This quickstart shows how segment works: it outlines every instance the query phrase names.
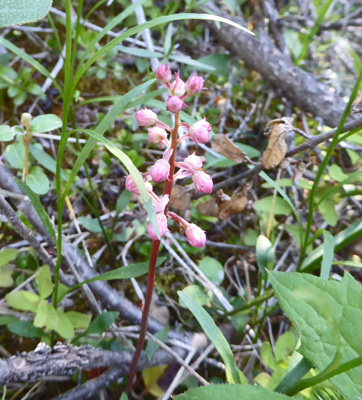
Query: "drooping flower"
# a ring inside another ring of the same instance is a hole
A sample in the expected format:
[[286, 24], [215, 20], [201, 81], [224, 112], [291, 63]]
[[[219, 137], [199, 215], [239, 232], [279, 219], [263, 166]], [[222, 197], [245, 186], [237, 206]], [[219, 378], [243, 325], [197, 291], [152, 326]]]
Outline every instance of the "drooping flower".
[[125, 188], [129, 191], [134, 193], [138, 195], [140, 195], [140, 193], [131, 175], [128, 175], [126, 178], [125, 184]]
[[[160, 237], [163, 237], [167, 230], [167, 218], [163, 212], [156, 214], [156, 220], [160, 235]], [[148, 228], [148, 232], [153, 240], [158, 240], [158, 238], [154, 229], [151, 223], [149, 223]]]
[[206, 173], [202, 171], [197, 171], [192, 175], [192, 179], [197, 189], [203, 193], [208, 194], [212, 193], [213, 187], [213, 181], [211, 177]]
[[178, 113], [179, 112], [184, 108], [188, 107], [180, 97], [174, 96], [169, 96], [167, 103], [166, 110], [174, 114]]
[[168, 64], [164, 65], [160, 64], [158, 68], [155, 73], [155, 76], [157, 80], [161, 83], [166, 83], [170, 81], [172, 76], [172, 74]]
[[158, 119], [157, 116], [152, 110], [146, 108], [139, 110], [136, 114], [136, 119], [140, 126], [150, 126], [155, 125]]
[[163, 142], [168, 143], [167, 134], [167, 133], [164, 129], [156, 127], [148, 128], [149, 139], [148, 142], [150, 143], [154, 143], [158, 144], [161, 149]]
[[179, 73], [174, 74], [176, 75], [175, 81], [171, 84], [172, 93], [174, 96], [181, 97], [185, 94], [185, 82], [179, 77]]
[[203, 119], [190, 126], [189, 130], [189, 134], [190, 138], [196, 143], [200, 143], [203, 144], [208, 142], [209, 140], [209, 133], [211, 132], [212, 128], [211, 124], [206, 121], [206, 118]]
[[184, 162], [191, 166], [192, 168], [197, 170], [198, 169], [202, 168], [202, 165], [204, 161], [201, 157], [197, 156], [194, 152], [186, 158], [185, 157]]
[[185, 231], [189, 244], [195, 247], [199, 247], [200, 248], [204, 246], [206, 242], [206, 235], [204, 231], [199, 227], [195, 224], [191, 223], [190, 225], [189, 223]]
[[150, 171], [152, 179], [155, 183], [158, 183], [163, 181], [167, 179], [169, 175], [170, 171], [170, 166], [169, 162], [164, 159], [161, 159], [156, 161], [156, 163], [152, 166]]
[[185, 86], [185, 90], [189, 95], [193, 95], [199, 93], [203, 88], [204, 79], [203, 78], [198, 76], [195, 74], [194, 74], [190, 76], [186, 82]]

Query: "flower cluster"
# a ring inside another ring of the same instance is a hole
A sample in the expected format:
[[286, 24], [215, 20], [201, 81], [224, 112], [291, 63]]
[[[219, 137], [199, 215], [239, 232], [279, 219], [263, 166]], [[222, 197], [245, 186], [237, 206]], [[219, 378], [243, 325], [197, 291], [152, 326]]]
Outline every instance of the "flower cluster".
[[[179, 111], [187, 107], [184, 100], [191, 95], [197, 94], [203, 90], [204, 79], [196, 74], [192, 74], [185, 83], [179, 76], [179, 72], [175, 74], [175, 78], [172, 83], [172, 74], [168, 65], [160, 65], [155, 73], [156, 79], [168, 89], [169, 93], [166, 106], [168, 111], [175, 115], [175, 126], [172, 128], [160, 121], [155, 113], [149, 109], [141, 109], [136, 114], [136, 119], [140, 126], [148, 127], [149, 143], [156, 143], [161, 149], [164, 145], [166, 148], [161, 159], [157, 160], [149, 170], [142, 174], [146, 187], [151, 196], [156, 216], [156, 220], [161, 237], [167, 232], [167, 219], [172, 219], [179, 225], [181, 232], [185, 233], [190, 245], [197, 247], [203, 247], [207, 239], [204, 231], [196, 225], [188, 222], [173, 212], [168, 212], [168, 205], [173, 185], [177, 180], [191, 177], [196, 189], [206, 194], [211, 193], [213, 188], [212, 178], [202, 169], [203, 159], [194, 153], [188, 156], [182, 161], [176, 161], [177, 146], [182, 140], [189, 139], [197, 145], [207, 143], [212, 128], [205, 118], [191, 125], [180, 121]], [[166, 182], [162, 198], [157, 197], [150, 181], [155, 183]], [[139, 191], [130, 174], [126, 179], [126, 189], [139, 195]], [[148, 224], [148, 231], [153, 241], [158, 239], [152, 225]], [[178, 138], [178, 129], [182, 125], [184, 133]]]

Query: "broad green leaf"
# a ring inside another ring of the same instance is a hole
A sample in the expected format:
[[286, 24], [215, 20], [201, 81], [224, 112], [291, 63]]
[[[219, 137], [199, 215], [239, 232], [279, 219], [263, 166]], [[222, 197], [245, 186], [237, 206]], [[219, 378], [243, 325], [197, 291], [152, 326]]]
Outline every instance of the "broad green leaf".
[[88, 328], [83, 334], [85, 335], [94, 334], [98, 334], [102, 333], [109, 328], [110, 325], [118, 318], [119, 312], [109, 311], [103, 313], [99, 315], [93, 320]]
[[45, 324], [45, 328], [49, 331], [56, 330], [58, 326], [59, 322], [59, 319], [57, 311], [52, 305], [53, 304], [47, 304], [47, 316]]
[[65, 313], [65, 314], [70, 321], [74, 329], [84, 329], [88, 328], [89, 324], [90, 324], [91, 318], [90, 316], [79, 312], [74, 311], [70, 311]]
[[125, 189], [126, 190], [123, 190], [119, 197], [118, 197], [116, 205], [116, 211], [117, 215], [123, 212], [128, 206], [131, 200], [132, 194], [132, 193]]
[[0, 287], [9, 287], [13, 285], [14, 283], [14, 281], [12, 276], [14, 268], [13, 266], [9, 265], [3, 265], [1, 266], [0, 267]]
[[219, 353], [226, 367], [228, 380], [237, 383], [243, 383], [247, 384], [248, 382], [246, 378], [236, 365], [232, 351], [227, 341], [220, 330], [217, 326], [212, 318], [198, 303], [181, 291], [177, 291], [180, 298], [186, 305], [198, 321], [207, 336], [214, 345], [216, 349]]
[[330, 166], [329, 171], [329, 175], [330, 175], [332, 179], [336, 180], [337, 182], [341, 182], [349, 177], [348, 176], [348, 175], [344, 173], [342, 169], [336, 164], [334, 164]]
[[[149, 361], [152, 357], [159, 347], [154, 341], [150, 340], [148, 340], [145, 352], [146, 355]], [[168, 337], [168, 334], [170, 330], [170, 327], [164, 327], [159, 331], [154, 334], [154, 336], [162, 342], [165, 343]]]
[[98, 220], [96, 218], [84, 217], [78, 217], [78, 220], [85, 229], [88, 230], [93, 233], [102, 233], [102, 229], [100, 225]]
[[44, 208], [39, 199], [29, 187], [24, 183], [17, 178], [15, 177], [14, 179], [15, 181], [21, 189], [29, 198], [33, 206], [42, 222], [44, 226], [48, 232], [54, 243], [56, 242], [56, 237], [54, 229], [52, 224], [51, 223], [48, 215]]
[[142, 372], [142, 376], [144, 381], [145, 386], [145, 390], [151, 394], [155, 397], [159, 398], [163, 396], [164, 395], [164, 391], [158, 386], [157, 382], [161, 377], [164, 373], [167, 368], [167, 365], [160, 365], [162, 366], [157, 366], [148, 368], [143, 370]]
[[25, 151], [25, 147], [23, 143], [19, 142], [18, 143], [14, 143], [7, 146], [5, 152], [6, 158], [10, 165], [14, 168], [19, 169], [23, 169], [24, 167]]
[[20, 336], [29, 338], [42, 337], [44, 334], [43, 330], [34, 326], [31, 322], [27, 321], [20, 321], [20, 320], [9, 324], [7, 327], [8, 327], [9, 331]]
[[58, 318], [58, 325], [56, 329], [55, 329], [57, 333], [65, 339], [70, 339], [74, 337], [74, 330], [73, 326], [71, 322], [60, 306], [57, 310]]
[[47, 132], [61, 128], [62, 124], [62, 120], [57, 116], [52, 114], [48, 114], [44, 115], [41, 115], [36, 117], [31, 121], [30, 128], [30, 132], [33, 133], [42, 133]]
[[11, 316], [0, 316], [0, 326], [2, 326], [7, 325], [16, 321], [18, 321], [19, 320], [15, 317]]
[[34, 322], [34, 326], [38, 327], [40, 328], [45, 326], [47, 320], [48, 306], [47, 301], [45, 300], [41, 300], [39, 304], [35, 315]]
[[26, 183], [33, 192], [39, 195], [43, 195], [49, 192], [49, 182], [48, 178], [42, 171], [39, 167], [36, 167], [31, 169], [30, 173], [26, 176], [26, 180], [25, 178]]
[[128, 400], [128, 397], [126, 393], [124, 392], [123, 392], [119, 400]]
[[16, 258], [18, 254], [18, 250], [16, 249], [5, 249], [0, 252], [0, 267], [7, 264], [12, 261]]
[[41, 298], [41, 299], [45, 299], [50, 296], [53, 291], [53, 286], [51, 274], [50, 270], [48, 266], [49, 265], [44, 265], [40, 270], [36, 277], [37, 287], [38, 285], [38, 291]]
[[41, 299], [37, 294], [29, 291], [20, 290], [6, 295], [6, 300], [9, 306], [16, 309], [25, 311], [29, 311], [36, 312], [39, 303]]
[[28, 0], [0, 0], [0, 27], [8, 26], [33, 22], [40, 19], [44, 18], [49, 11], [52, 4], [52, 0], [38, 0], [31, 2]]
[[275, 359], [277, 363], [287, 359], [292, 353], [296, 346], [296, 339], [293, 333], [289, 331], [281, 335], [277, 340], [275, 344]]
[[334, 254], [334, 240], [333, 235], [329, 232], [325, 230], [324, 231], [324, 232], [323, 255], [320, 278], [328, 280], [333, 260]]
[[[273, 211], [274, 215], [288, 215], [291, 213], [291, 209], [287, 202], [283, 199], [279, 197], [276, 197], [275, 199]], [[253, 203], [253, 206], [256, 211], [261, 211], [270, 213], [271, 208], [273, 200], [273, 196], [268, 196]]]
[[[185, 287], [182, 291], [182, 292], [196, 302], [197, 304], [202, 305], [210, 305], [210, 299], [209, 297], [200, 286], [192, 284]], [[180, 305], [184, 307], [188, 307], [187, 306], [181, 299], [180, 301]]]
[[[297, 350], [322, 371], [328, 367], [338, 352], [340, 365], [362, 355], [362, 343], [360, 339], [362, 332], [362, 311], [360, 305], [362, 301], [362, 290], [353, 277], [346, 272], [341, 282], [329, 281], [307, 274], [296, 273], [270, 272], [269, 278], [277, 298], [283, 310], [294, 324], [301, 335], [302, 346]], [[356, 399], [362, 396], [362, 383], [360, 378], [362, 373], [362, 367], [357, 367], [335, 377], [330, 380], [347, 399]]]
[[217, 259], [210, 257], [204, 257], [199, 263], [198, 267], [207, 277], [210, 280], [219, 284], [223, 282], [224, 276], [224, 269], [222, 265]]
[[334, 205], [333, 201], [329, 199], [325, 199], [319, 204], [318, 208], [323, 218], [328, 224], [332, 226], [336, 226], [338, 219], [338, 218]]
[[7, 125], [0, 125], [0, 141], [12, 141], [16, 133], [14, 129]]
[[256, 247], [256, 254], [257, 264], [259, 268], [264, 279], [268, 279], [267, 278], [266, 270], [272, 270], [274, 266], [275, 262], [275, 253], [272, 244], [268, 238], [264, 235], [260, 235], [257, 240]]
[[226, 384], [224, 385], [213, 385], [200, 387], [191, 389], [184, 393], [174, 397], [175, 400], [247, 400], [289, 400], [292, 398], [261, 387], [249, 385]]

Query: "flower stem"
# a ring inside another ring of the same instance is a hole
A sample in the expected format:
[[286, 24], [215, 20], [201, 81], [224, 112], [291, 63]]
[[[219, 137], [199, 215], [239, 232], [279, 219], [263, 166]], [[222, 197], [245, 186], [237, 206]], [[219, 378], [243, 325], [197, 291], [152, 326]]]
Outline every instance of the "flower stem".
[[[141, 328], [139, 338], [130, 368], [129, 378], [125, 390], [128, 395], [134, 383], [138, 361], [142, 351], [147, 331], [149, 313], [154, 287], [156, 271], [156, 265], [160, 244], [160, 240], [153, 240], [151, 250], [149, 264], [149, 269], [146, 295], [142, 315]], [[170, 171], [169, 176], [165, 183], [163, 195], [168, 195], [170, 199], [173, 185], [173, 179], [175, 168], [175, 159], [177, 147], [177, 140], [179, 124], [179, 112], [175, 116], [175, 124], [172, 133], [171, 143], [172, 153], [169, 161], [170, 167]], [[167, 216], [168, 204], [165, 209], [165, 214]]]

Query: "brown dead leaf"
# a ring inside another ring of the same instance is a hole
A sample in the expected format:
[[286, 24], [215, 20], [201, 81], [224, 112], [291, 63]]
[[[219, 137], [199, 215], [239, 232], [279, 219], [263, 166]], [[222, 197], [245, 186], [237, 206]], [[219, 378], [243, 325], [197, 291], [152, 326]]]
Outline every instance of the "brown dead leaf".
[[210, 199], [197, 205], [197, 211], [202, 215], [206, 216], [210, 216], [217, 217], [218, 215], [218, 206], [214, 198], [212, 198]]
[[287, 132], [293, 129], [290, 118], [285, 118], [273, 120], [267, 124], [265, 134], [269, 139], [268, 145], [262, 157], [262, 164], [266, 169], [270, 169], [275, 167], [279, 165], [284, 158], [286, 153], [287, 147], [285, 141], [285, 139]]
[[248, 185], [244, 185], [237, 188], [234, 192], [231, 198], [222, 191], [222, 189], [218, 190], [216, 194], [216, 200], [219, 206], [219, 212], [218, 217], [223, 220], [225, 220], [232, 216], [241, 212], [244, 210], [248, 202], [248, 197], [247, 193]]
[[224, 134], [214, 134], [212, 141], [212, 146], [213, 150], [222, 155], [237, 163], [243, 163], [253, 164], [249, 157]]
[[191, 195], [189, 191], [184, 187], [179, 185], [174, 185], [176, 186], [173, 186], [171, 195], [170, 200], [170, 205], [174, 208], [180, 210], [185, 210], [189, 207], [191, 199]]
[[362, 91], [355, 99], [352, 104], [351, 106], [350, 113], [353, 114], [361, 113], [362, 111]]

